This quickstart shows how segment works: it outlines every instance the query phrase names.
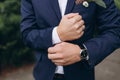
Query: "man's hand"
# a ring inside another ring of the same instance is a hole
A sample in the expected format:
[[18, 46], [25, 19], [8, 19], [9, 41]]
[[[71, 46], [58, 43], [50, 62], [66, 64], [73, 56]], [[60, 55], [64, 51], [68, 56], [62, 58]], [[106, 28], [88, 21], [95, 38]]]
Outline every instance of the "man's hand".
[[57, 43], [54, 47], [50, 47], [48, 50], [48, 58], [52, 60], [51, 61], [57, 65], [58, 66], [64, 66], [68, 65], [73, 64], [80, 61], [81, 60], [80, 55], [80, 50], [81, 50], [79, 46], [78, 45], [70, 44], [72, 43], [63, 42], [58, 44]]
[[84, 31], [83, 31], [85, 28], [84, 21], [82, 20], [82, 16], [81, 16], [77, 13], [71, 13], [69, 14], [68, 14], [62, 17], [62, 19], [59, 25], [58, 24], [57, 32], [62, 42], [63, 41], [67, 41], [74, 40], [79, 38], [83, 35]]

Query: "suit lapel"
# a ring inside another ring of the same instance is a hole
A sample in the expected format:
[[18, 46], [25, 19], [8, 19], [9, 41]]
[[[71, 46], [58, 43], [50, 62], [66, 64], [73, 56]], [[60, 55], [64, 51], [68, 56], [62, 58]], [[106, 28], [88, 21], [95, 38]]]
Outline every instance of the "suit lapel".
[[[55, 12], [55, 13], [59, 20], [61, 19], [62, 15], [61, 14], [59, 5], [58, 0], [50, 0], [51, 4], [52, 7]], [[65, 13], [66, 14], [70, 13], [72, 11], [75, 4], [75, 0], [68, 0]]]
[[66, 9], [65, 14], [71, 13], [71, 12], [73, 9], [75, 4], [75, 0], [68, 0], [67, 6]]
[[50, 0], [51, 4], [52, 7], [55, 12], [55, 13], [59, 20], [60, 20], [62, 16], [61, 15], [60, 9], [59, 5], [58, 0]]

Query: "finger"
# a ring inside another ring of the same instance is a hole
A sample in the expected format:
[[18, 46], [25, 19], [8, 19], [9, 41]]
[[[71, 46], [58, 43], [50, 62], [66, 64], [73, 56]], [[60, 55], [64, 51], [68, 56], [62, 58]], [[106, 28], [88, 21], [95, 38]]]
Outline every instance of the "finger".
[[56, 59], [57, 58], [56, 54], [48, 54], [48, 58], [51, 59]]
[[48, 48], [48, 53], [58, 53], [59, 51], [59, 54], [62, 50], [62, 47], [60, 46], [62, 42], [61, 42], [57, 44], [53, 47]]
[[80, 26], [78, 27], [82, 27], [84, 24], [84, 20], [80, 20], [77, 24]]
[[75, 63], [79, 61], [80, 61], [80, 57], [79, 59], [72, 60], [65, 63], [62, 65], [65, 66], [70, 65]]
[[55, 62], [57, 63], [52, 62], [56, 65], [59, 66], [65, 66], [69, 64], [70, 64], [70, 62], [68, 63], [61, 63], [57, 62], [59, 63]]
[[76, 30], [77, 30], [81, 28], [82, 29], [84, 29], [85, 28], [84, 23], [84, 21], [82, 20], [78, 22], [73, 26]]
[[63, 66], [63, 64], [61, 63], [53, 63], [57, 66]]
[[56, 66], [65, 66], [67, 64], [65, 63], [56, 63], [58, 62], [54, 63]]
[[48, 58], [52, 60], [62, 59], [61, 54], [60, 53], [56, 53], [54, 54], [48, 54]]
[[68, 18], [68, 19], [73, 17], [79, 14], [80, 13], [70, 13], [64, 16]]
[[66, 61], [62, 59], [55, 59], [53, 60], [52, 61], [52, 62], [57, 63], [65, 63]]
[[82, 20], [82, 16], [78, 15], [77, 15], [70, 19], [70, 22], [75, 23], [76, 23], [81, 20]]
[[79, 36], [78, 34], [78, 38], [82, 37], [84, 33], [84, 31], [80, 32], [78, 32]]
[[85, 29], [85, 25], [81, 25], [83, 26], [81, 27], [83, 32]]
[[85, 29], [85, 25], [81, 25], [83, 26], [81, 27], [76, 31], [79, 33], [83, 32]]
[[52, 60], [53, 63], [61, 65], [61, 66], [66, 65], [69, 63], [70, 63], [70, 61], [66, 61], [63, 59], [59, 59], [57, 60]]
[[48, 53], [55, 53], [55, 52], [53, 47], [49, 47], [51, 48], [48, 48]]

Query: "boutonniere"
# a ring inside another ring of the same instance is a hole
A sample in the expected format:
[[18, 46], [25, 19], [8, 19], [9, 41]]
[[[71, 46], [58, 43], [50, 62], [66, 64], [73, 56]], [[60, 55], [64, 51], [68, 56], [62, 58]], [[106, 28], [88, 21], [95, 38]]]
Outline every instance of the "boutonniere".
[[89, 7], [89, 2], [94, 2], [98, 5], [102, 7], [106, 8], [106, 5], [104, 1], [102, 0], [76, 0], [75, 3], [78, 4], [82, 3], [84, 7]]

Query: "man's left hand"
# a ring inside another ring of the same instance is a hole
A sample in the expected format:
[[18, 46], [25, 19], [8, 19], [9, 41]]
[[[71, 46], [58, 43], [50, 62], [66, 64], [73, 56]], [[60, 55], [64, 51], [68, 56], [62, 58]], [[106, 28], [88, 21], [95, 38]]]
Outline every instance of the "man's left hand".
[[64, 66], [68, 65], [73, 64], [80, 61], [81, 60], [80, 55], [80, 50], [81, 50], [79, 46], [77, 45], [65, 42], [60, 42], [62, 43], [57, 44], [53, 47], [50, 47], [48, 50], [48, 58], [52, 60], [51, 61], [57, 65], [58, 66]]

